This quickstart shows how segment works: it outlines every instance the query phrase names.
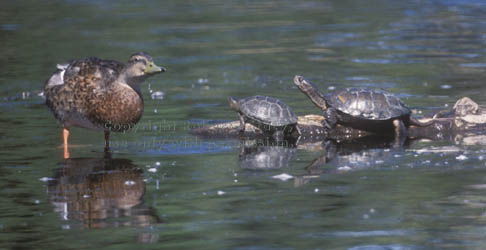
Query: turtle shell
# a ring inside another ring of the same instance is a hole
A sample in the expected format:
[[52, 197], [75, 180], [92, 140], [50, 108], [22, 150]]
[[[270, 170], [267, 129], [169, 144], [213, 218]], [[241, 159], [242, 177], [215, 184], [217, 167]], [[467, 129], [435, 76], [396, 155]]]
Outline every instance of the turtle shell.
[[348, 88], [334, 92], [333, 92], [325, 96], [326, 101], [329, 106], [334, 108], [341, 112], [352, 116], [358, 118], [369, 120], [387, 120], [404, 116], [410, 116], [410, 110], [399, 98], [392, 94], [383, 90], [376, 89], [354, 88]]
[[263, 124], [277, 127], [284, 126], [297, 123], [297, 117], [292, 111], [288, 105], [278, 99], [270, 97], [262, 96], [253, 96], [239, 100], [240, 108], [240, 112], [246, 117], [257, 121]]

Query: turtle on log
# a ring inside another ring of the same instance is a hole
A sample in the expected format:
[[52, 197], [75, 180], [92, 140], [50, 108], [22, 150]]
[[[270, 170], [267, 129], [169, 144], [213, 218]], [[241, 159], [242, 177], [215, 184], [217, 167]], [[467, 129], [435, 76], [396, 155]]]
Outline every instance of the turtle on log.
[[289, 106], [280, 100], [275, 98], [264, 96], [253, 96], [238, 100], [232, 97], [228, 98], [229, 105], [233, 110], [239, 114], [240, 124], [240, 133], [245, 132], [245, 125], [247, 122], [262, 130], [263, 134], [272, 135], [275, 139], [279, 140], [288, 135], [292, 135], [296, 130], [299, 136], [301, 133], [297, 125], [297, 117], [293, 112]]
[[390, 135], [394, 134], [396, 138], [404, 138], [407, 134], [407, 129], [410, 125], [421, 127], [425, 127], [433, 124], [434, 120], [427, 122], [421, 122], [412, 117], [410, 109], [396, 96], [386, 91], [377, 89], [355, 88], [349, 88], [336, 91], [325, 95], [319, 91], [316, 85], [297, 74], [294, 78], [294, 83], [304, 94], [308, 96], [315, 105], [323, 110], [325, 119], [323, 125], [328, 129], [332, 129], [338, 124], [349, 127], [372, 132], [382, 135]]

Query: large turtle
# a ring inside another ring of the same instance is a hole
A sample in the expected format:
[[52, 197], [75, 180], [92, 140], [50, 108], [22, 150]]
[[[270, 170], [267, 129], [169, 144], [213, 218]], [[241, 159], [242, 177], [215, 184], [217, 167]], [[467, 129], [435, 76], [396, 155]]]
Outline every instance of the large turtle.
[[245, 130], [246, 121], [251, 124], [262, 130], [264, 134], [268, 134], [273, 135], [275, 139], [280, 139], [285, 135], [292, 134], [294, 130], [300, 135], [300, 131], [297, 125], [297, 117], [293, 112], [288, 105], [278, 99], [265, 96], [253, 96], [238, 100], [230, 96], [228, 100], [230, 107], [239, 114], [240, 124], [240, 131], [242, 134]]
[[294, 78], [294, 83], [302, 92], [308, 96], [315, 105], [323, 110], [325, 118], [324, 124], [328, 129], [332, 129], [337, 124], [385, 135], [394, 134], [397, 138], [406, 136], [407, 128], [411, 125], [423, 127], [431, 125], [433, 121], [425, 122], [427, 123], [420, 122], [411, 116], [411, 111], [399, 98], [390, 93], [383, 90], [360, 88], [349, 88], [333, 92], [326, 95], [322, 94], [315, 85], [301, 76], [296, 75]]

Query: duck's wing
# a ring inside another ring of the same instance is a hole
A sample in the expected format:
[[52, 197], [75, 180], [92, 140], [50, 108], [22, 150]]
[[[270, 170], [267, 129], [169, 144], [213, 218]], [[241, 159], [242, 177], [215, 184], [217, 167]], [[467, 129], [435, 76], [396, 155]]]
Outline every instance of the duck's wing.
[[[46, 98], [46, 103], [57, 119], [63, 123], [68, 122], [72, 124], [86, 124], [82, 120], [88, 116], [89, 108], [96, 105], [89, 101], [99, 101], [99, 96], [103, 96], [105, 91], [110, 91], [110, 87], [117, 78], [125, 65], [119, 62], [92, 57], [86, 59], [76, 60], [63, 64], [58, 64], [56, 72], [46, 81], [44, 91]], [[73, 113], [75, 114], [73, 119]]]
[[123, 68], [124, 64], [116, 61], [110, 60], [105, 60], [94, 57], [78, 60], [72, 61], [66, 68], [63, 64], [60, 68], [64, 68], [65, 72], [63, 76], [64, 77], [63, 81], [66, 83], [77, 84], [75, 83], [83, 82], [97, 85], [97, 87], [107, 87], [117, 79]]

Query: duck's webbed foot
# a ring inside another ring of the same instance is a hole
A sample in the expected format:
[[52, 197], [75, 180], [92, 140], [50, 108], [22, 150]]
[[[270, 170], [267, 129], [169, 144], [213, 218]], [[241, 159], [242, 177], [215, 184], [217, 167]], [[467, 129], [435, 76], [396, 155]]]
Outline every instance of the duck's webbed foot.
[[110, 132], [109, 130], [105, 130], [104, 132], [105, 146], [104, 150], [105, 152], [109, 152], [110, 150], [110, 141], [109, 143], [110, 136]]
[[70, 155], [68, 147], [69, 129], [65, 127], [63, 129], [63, 145], [64, 153], [63, 155], [64, 159], [69, 159], [70, 157]]

